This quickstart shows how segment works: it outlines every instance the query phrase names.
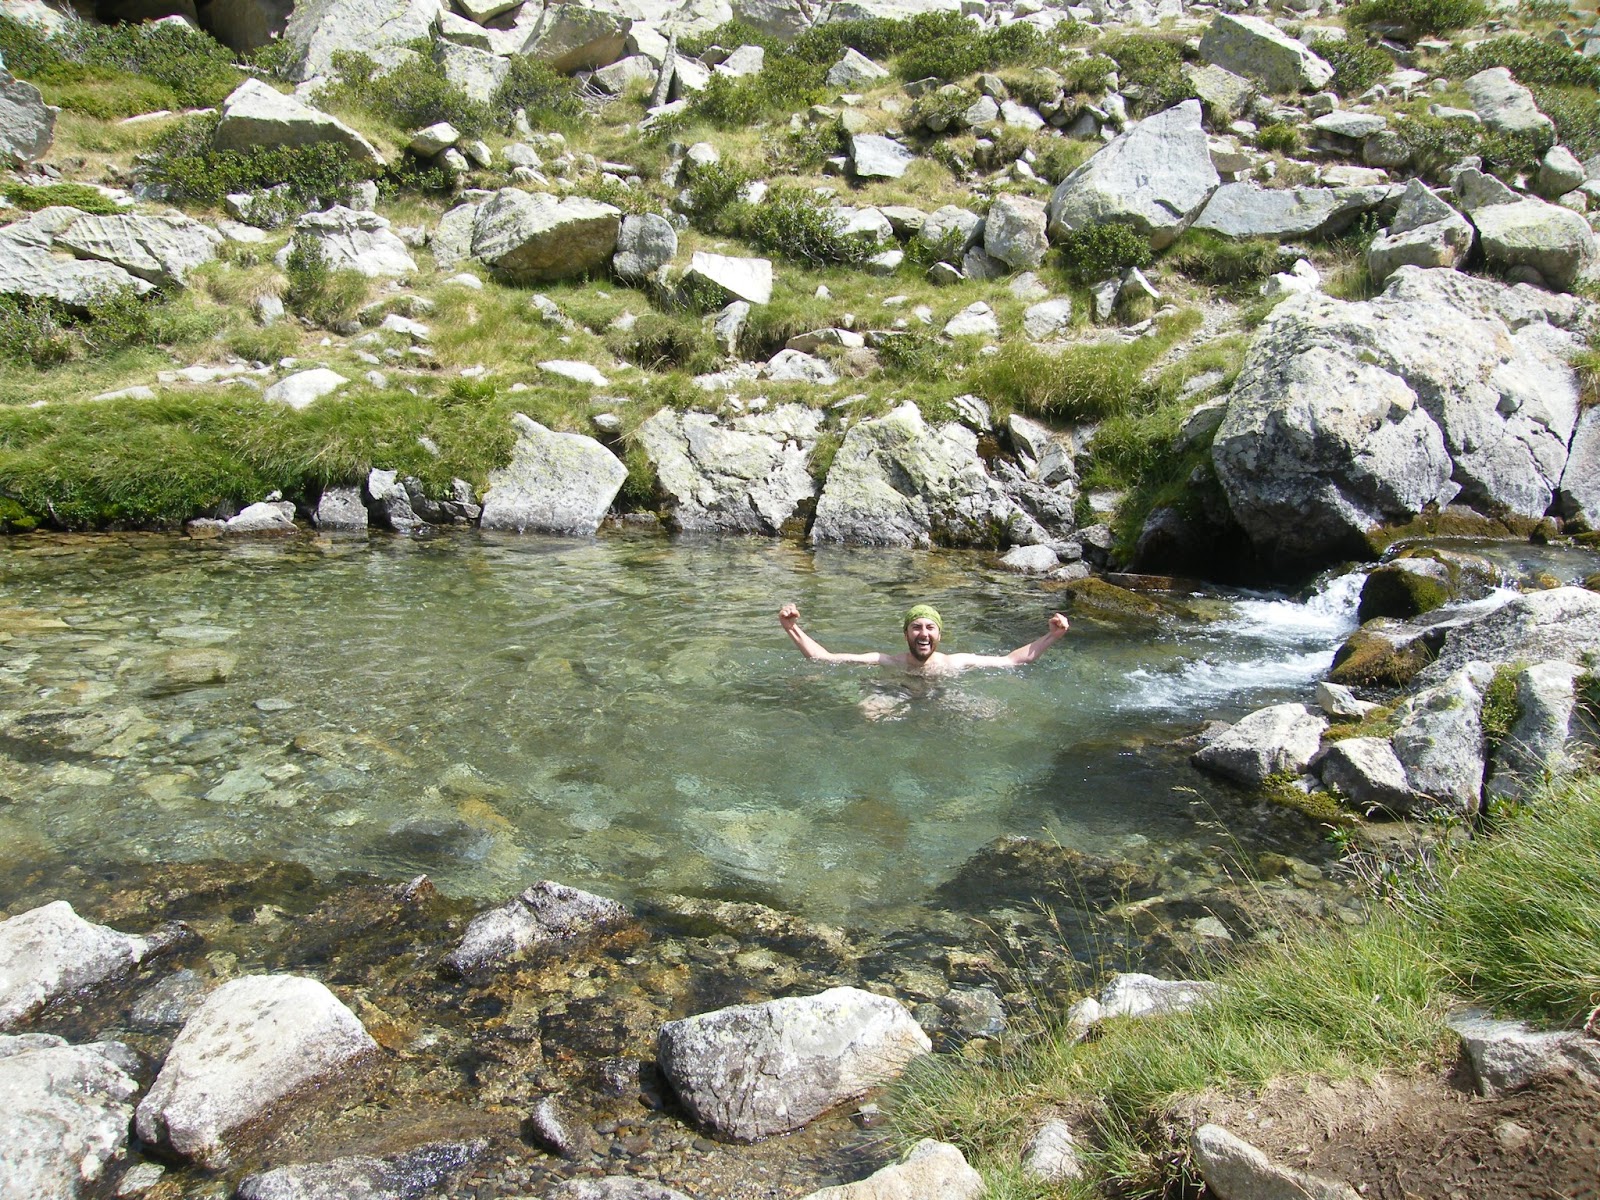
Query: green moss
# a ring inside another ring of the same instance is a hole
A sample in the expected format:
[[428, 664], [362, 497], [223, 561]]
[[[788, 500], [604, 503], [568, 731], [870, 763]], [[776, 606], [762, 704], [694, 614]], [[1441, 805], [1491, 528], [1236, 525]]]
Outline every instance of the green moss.
[[1521, 707], [1517, 679], [1523, 668], [1521, 664], [1499, 664], [1485, 692], [1480, 711], [1480, 719], [1484, 733], [1487, 754], [1492, 755], [1495, 750], [1508, 736], [1521, 714]]
[[1323, 735], [1324, 743], [1357, 738], [1374, 737], [1387, 739], [1392, 736], [1398, 727], [1395, 717], [1397, 705], [1386, 705], [1378, 708], [1355, 720], [1333, 720]]
[[40, 521], [38, 516], [30, 512], [8, 497], [0, 496], [0, 532], [13, 533], [29, 532], [39, 527]]
[[1299, 785], [1298, 776], [1290, 772], [1279, 772], [1268, 776], [1262, 783], [1260, 790], [1263, 797], [1271, 803], [1300, 813], [1318, 824], [1339, 827], [1353, 827], [1360, 824], [1359, 819], [1342, 807], [1337, 796], [1326, 791], [1308, 792]]
[[122, 211], [117, 203], [95, 188], [86, 185], [67, 183], [32, 186], [21, 181], [4, 185], [3, 193], [7, 201], [23, 211], [36, 212], [44, 208], [59, 205], [73, 207], [87, 213], [106, 215]]
[[1160, 617], [1163, 611], [1158, 603], [1146, 596], [1117, 586], [1099, 578], [1092, 577], [1067, 583], [1062, 590], [1070, 605], [1070, 610], [1074, 615], [1115, 619], [1139, 618], [1148, 619]]
[[1402, 525], [1378, 527], [1368, 532], [1366, 541], [1374, 557], [1380, 556], [1391, 546], [1402, 541], [1453, 537], [1505, 539], [1523, 536], [1507, 521], [1456, 508], [1443, 511], [1427, 512]]
[[1433, 659], [1434, 655], [1419, 638], [1402, 647], [1382, 634], [1372, 630], [1360, 629], [1350, 636], [1336, 653], [1329, 677], [1334, 682], [1350, 686], [1387, 687], [1404, 687]]
[[1440, 608], [1452, 598], [1453, 590], [1448, 583], [1419, 573], [1398, 563], [1378, 567], [1369, 573], [1361, 593], [1358, 620], [1363, 623], [1376, 617], [1410, 618]]

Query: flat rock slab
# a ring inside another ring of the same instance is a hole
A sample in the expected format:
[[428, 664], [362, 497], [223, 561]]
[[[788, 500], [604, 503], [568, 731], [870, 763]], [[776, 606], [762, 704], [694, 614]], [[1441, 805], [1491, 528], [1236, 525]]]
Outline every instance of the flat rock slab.
[[126, 1152], [132, 1098], [138, 1086], [131, 1073], [139, 1067], [136, 1053], [119, 1043], [72, 1045], [52, 1035], [0, 1036], [0, 1147], [0, 1196], [17, 1200], [73, 1200], [99, 1192], [97, 1186], [107, 1166]]
[[347, 378], [328, 368], [315, 368], [288, 376], [267, 388], [262, 397], [269, 402], [283, 404], [292, 409], [299, 410], [343, 387], [349, 382]]
[[831, 1108], [895, 1077], [912, 1058], [931, 1052], [931, 1041], [903, 1007], [892, 999], [845, 986], [809, 997], [793, 997], [727, 1008], [668, 1023], [659, 1031], [657, 1048], [660, 1066], [692, 1117], [718, 1133], [744, 1142], [798, 1129]]
[[404, 1152], [382, 1156], [351, 1156], [322, 1163], [292, 1165], [245, 1177], [235, 1194], [238, 1200], [413, 1200], [434, 1193], [487, 1151], [488, 1142], [482, 1139], [470, 1142], [442, 1142], [426, 1144]]
[[82, 919], [66, 901], [56, 901], [0, 922], [0, 1030], [14, 1026], [56, 999], [124, 973], [142, 961], [152, 947], [147, 939], [122, 933]]
[[804, 1200], [954, 1200], [972, 1200], [984, 1191], [983, 1178], [968, 1164], [958, 1147], [931, 1139], [923, 1139], [912, 1148], [903, 1161], [884, 1168], [865, 1179], [852, 1183], [827, 1187], [809, 1194]]
[[1191, 1140], [1192, 1155], [1211, 1194], [1222, 1200], [1274, 1200], [1279, 1197], [1300, 1200], [1360, 1200], [1360, 1194], [1347, 1184], [1315, 1176], [1276, 1164], [1257, 1148], [1218, 1125], [1208, 1124], [1197, 1129]]
[[54, 235], [85, 214], [75, 209], [56, 206], [0, 228], [0, 294], [50, 300], [81, 312], [110, 292], [129, 290], [140, 296], [154, 291], [154, 285], [109, 262], [79, 259], [53, 248]]
[[151, 1089], [138, 1106], [135, 1128], [142, 1139], [209, 1168], [222, 1167], [229, 1161], [229, 1136], [263, 1116], [274, 1104], [302, 1088], [334, 1077], [340, 1070], [377, 1047], [360, 1022], [320, 981], [292, 975], [261, 975], [236, 978], [216, 989], [178, 1034]]
[[892, 139], [878, 134], [852, 135], [849, 144], [849, 155], [853, 174], [860, 179], [885, 178], [900, 179], [917, 157], [914, 151]]
[[554, 432], [518, 412], [512, 419], [519, 435], [509, 466], [491, 472], [480, 521], [483, 529], [547, 533], [571, 536], [593, 536], [628, 473], [613, 453], [593, 439], [580, 435]]
[[729, 300], [764, 305], [771, 301], [773, 282], [771, 260], [720, 255], [704, 252], [695, 252], [684, 275], [684, 282], [691, 285], [707, 285]]
[[215, 229], [187, 217], [173, 215], [85, 214], [55, 236], [54, 244], [81, 257], [108, 262], [159, 287], [183, 286], [191, 270], [213, 259], [225, 239]]
[[565, 945], [626, 922], [630, 915], [626, 908], [613, 900], [548, 880], [533, 885], [505, 905], [474, 917], [457, 949], [446, 960], [446, 966], [459, 973], [501, 963], [528, 950]]

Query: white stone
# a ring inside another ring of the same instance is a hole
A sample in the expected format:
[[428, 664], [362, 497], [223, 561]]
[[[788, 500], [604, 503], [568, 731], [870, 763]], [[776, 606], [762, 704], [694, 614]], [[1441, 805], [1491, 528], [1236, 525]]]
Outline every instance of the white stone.
[[262, 397], [269, 402], [284, 404], [295, 410], [303, 409], [315, 401], [334, 392], [349, 382], [347, 378], [328, 368], [316, 368], [291, 375], [268, 387]]

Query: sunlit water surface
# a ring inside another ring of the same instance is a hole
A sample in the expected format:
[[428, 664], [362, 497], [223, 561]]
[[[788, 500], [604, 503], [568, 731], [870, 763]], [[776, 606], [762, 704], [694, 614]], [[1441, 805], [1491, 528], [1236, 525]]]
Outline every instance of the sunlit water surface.
[[[799, 602], [807, 629], [832, 650], [899, 649], [898, 614], [915, 601], [941, 609], [948, 650], [1006, 651], [1039, 635], [1060, 598], [1048, 585], [990, 572], [978, 556], [808, 549], [743, 541], [699, 543], [619, 535], [585, 543], [461, 535], [426, 540], [205, 542], [158, 536], [15, 540], [0, 552], [0, 839], [13, 863], [273, 858], [402, 878], [425, 871], [452, 893], [493, 898], [547, 876], [625, 897], [663, 890], [760, 899], [824, 918], [918, 904], [977, 850], [1002, 834], [1042, 835], [1097, 854], [1190, 840], [1218, 808], [1240, 802], [1187, 767], [1180, 752], [1151, 750], [1214, 716], [1229, 718], [1276, 698], [1305, 698], [1353, 622], [1358, 579], [1335, 580], [1304, 605], [1265, 597], [1176, 602], [1160, 621], [1128, 625], [1082, 619], [1041, 661], [1023, 670], [972, 672], [930, 687], [867, 669], [804, 662], [774, 620], [781, 601]], [[195, 687], [174, 676], [174, 654], [189, 662], [231, 659], [227, 680]]]

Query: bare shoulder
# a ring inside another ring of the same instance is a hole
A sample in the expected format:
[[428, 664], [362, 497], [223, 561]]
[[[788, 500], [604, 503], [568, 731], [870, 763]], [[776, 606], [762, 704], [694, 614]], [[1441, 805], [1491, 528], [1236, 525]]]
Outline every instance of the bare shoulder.
[[1018, 665], [1006, 656], [985, 655], [963, 653], [944, 656], [947, 661], [943, 664], [947, 670], [956, 671], [979, 668], [1009, 668]]

